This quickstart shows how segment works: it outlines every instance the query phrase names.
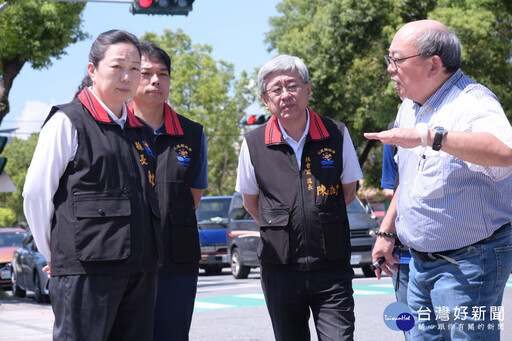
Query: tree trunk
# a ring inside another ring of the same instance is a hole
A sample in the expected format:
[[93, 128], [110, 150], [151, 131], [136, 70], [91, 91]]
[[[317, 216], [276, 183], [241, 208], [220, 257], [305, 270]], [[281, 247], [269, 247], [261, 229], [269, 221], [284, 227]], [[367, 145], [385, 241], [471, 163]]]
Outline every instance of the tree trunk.
[[2, 72], [2, 76], [0, 79], [0, 124], [5, 116], [9, 113], [10, 109], [8, 98], [13, 82], [14, 78], [18, 75], [22, 68], [25, 63], [25, 60], [22, 60], [21, 57], [16, 57], [15, 59], [7, 60], [3, 59], [0, 64], [3, 68]]
[[376, 140], [368, 140], [366, 144], [364, 149], [359, 158], [359, 163], [361, 168], [363, 168], [363, 165], [366, 161], [370, 152], [374, 146], [375, 146], [378, 141]]

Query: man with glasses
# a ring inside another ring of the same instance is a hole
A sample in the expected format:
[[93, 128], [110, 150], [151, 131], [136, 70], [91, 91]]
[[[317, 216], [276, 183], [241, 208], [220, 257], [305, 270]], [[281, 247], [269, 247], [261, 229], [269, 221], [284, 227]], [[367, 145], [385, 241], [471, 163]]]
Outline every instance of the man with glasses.
[[347, 129], [344, 124], [319, 115], [307, 107], [311, 92], [308, 71], [302, 60], [293, 56], [281, 55], [266, 63], [259, 71], [258, 78], [261, 99], [272, 115], [268, 122], [247, 134], [241, 148], [236, 189], [242, 193], [245, 208], [260, 225], [261, 241], [258, 251], [261, 267], [261, 281], [276, 340], [310, 340], [308, 322], [311, 308], [319, 340], [352, 340], [354, 328], [354, 306], [352, 285], [353, 271], [350, 264], [350, 237], [346, 206], [354, 201], [357, 181], [363, 177], [355, 151]]
[[396, 270], [391, 252], [397, 236], [411, 251], [408, 303], [416, 320], [410, 336], [414, 340], [499, 340], [503, 317], [502, 296], [512, 265], [512, 129], [497, 98], [490, 90], [461, 74], [461, 47], [456, 35], [439, 22], [432, 19], [407, 23], [395, 35], [386, 58], [391, 78], [403, 102], [398, 113], [394, 129], [378, 133], [366, 133], [366, 137], [398, 146], [397, 160], [400, 177], [398, 187], [380, 229], [373, 251], [373, 258], [386, 257], [386, 262], [381, 268], [390, 276], [390, 269]]

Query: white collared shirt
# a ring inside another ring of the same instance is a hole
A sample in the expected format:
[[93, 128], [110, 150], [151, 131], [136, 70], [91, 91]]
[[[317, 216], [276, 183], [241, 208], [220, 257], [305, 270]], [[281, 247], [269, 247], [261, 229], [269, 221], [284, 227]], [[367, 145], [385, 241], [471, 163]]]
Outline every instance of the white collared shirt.
[[[512, 167], [490, 167], [473, 164], [462, 160], [443, 151], [435, 151], [428, 145], [425, 149], [420, 146], [412, 149], [398, 148], [397, 159], [399, 178], [399, 187], [397, 193], [397, 217], [395, 223], [398, 235], [402, 243], [422, 252], [432, 252], [456, 249], [475, 243], [488, 237], [498, 228], [512, 220]], [[466, 77], [459, 68], [421, 107], [406, 98], [400, 107], [395, 126], [413, 129], [418, 122], [425, 122], [430, 129], [440, 125], [449, 131], [474, 132], [489, 132], [512, 149], [512, 128], [497, 98], [490, 90]]]

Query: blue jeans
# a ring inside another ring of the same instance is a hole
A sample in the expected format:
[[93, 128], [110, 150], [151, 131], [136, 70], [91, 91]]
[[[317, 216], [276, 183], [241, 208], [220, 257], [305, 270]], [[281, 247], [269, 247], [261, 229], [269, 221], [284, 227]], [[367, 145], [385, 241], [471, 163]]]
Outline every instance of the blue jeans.
[[429, 261], [421, 261], [414, 254], [410, 264], [410, 277], [408, 291], [408, 302], [416, 321], [415, 325], [411, 332], [412, 340], [479, 340], [492, 341], [500, 339], [500, 330], [503, 326], [503, 309], [501, 305], [504, 289], [512, 268], [512, 228], [509, 224], [489, 238], [480, 242], [447, 254], [460, 265], [453, 264], [444, 259], [440, 259]]
[[154, 325], [154, 332], [153, 341], [165, 340], [180, 341], [188, 341], [196, 294], [198, 277], [197, 274], [158, 274], [158, 289], [156, 301]]
[[[391, 270], [392, 274], [393, 274], [392, 279], [395, 290], [395, 294], [397, 302], [400, 302], [408, 305], [407, 296], [409, 276], [409, 263], [405, 264], [400, 264], [399, 271], [399, 277], [398, 290], [396, 289], [397, 279], [397, 273]], [[404, 336], [407, 341], [411, 340], [410, 331], [404, 331]], [[394, 265], [398, 267], [398, 263]]]

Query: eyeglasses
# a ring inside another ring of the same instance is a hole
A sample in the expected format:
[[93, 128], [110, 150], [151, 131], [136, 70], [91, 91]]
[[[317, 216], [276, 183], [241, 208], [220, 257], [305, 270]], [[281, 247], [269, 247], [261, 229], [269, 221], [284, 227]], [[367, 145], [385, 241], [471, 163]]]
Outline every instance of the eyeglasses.
[[393, 58], [387, 55], [384, 56], [385, 59], [389, 68], [390, 65], [393, 70], [397, 70], [398, 68], [397, 62], [398, 63], [404, 61], [408, 59], [420, 56], [428, 55], [429, 54], [421, 53], [419, 54], [407, 57], [396, 59]]
[[277, 97], [281, 96], [283, 93], [285, 89], [287, 91], [286, 92], [294, 94], [297, 93], [302, 84], [306, 84], [307, 82], [297, 84], [295, 83], [290, 83], [289, 85], [284, 88], [282, 88], [278, 87], [267, 90], [263, 93], [271, 94], [272, 96]]

